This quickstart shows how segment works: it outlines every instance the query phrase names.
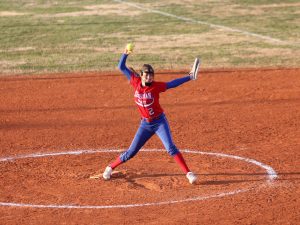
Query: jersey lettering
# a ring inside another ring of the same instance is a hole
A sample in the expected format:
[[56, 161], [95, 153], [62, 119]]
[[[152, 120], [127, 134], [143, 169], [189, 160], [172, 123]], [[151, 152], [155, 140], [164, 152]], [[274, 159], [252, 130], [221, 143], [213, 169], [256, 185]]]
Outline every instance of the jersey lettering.
[[136, 104], [143, 107], [147, 107], [151, 106], [154, 102], [154, 98], [152, 96], [151, 92], [147, 93], [141, 93], [143, 94], [138, 93], [138, 91], [136, 90], [134, 95]]
[[149, 114], [150, 116], [151, 114], [151, 116], [155, 114], [154, 110], [152, 109], [154, 108], [148, 108]]
[[160, 82], [155, 82], [155, 81], [150, 85], [152, 86], [147, 86], [145, 87], [141, 85], [141, 78], [137, 77], [133, 74], [131, 74], [131, 78], [130, 83], [134, 88], [134, 100], [138, 107], [140, 113], [143, 118], [152, 118], [160, 115], [160, 114], [164, 112], [159, 103], [159, 94], [162, 92], [166, 91], [167, 88], [166, 83]]

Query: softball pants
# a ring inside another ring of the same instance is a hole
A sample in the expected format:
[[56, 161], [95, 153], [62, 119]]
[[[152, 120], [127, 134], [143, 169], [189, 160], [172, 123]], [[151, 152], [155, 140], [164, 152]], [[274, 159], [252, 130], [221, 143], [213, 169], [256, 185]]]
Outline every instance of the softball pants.
[[137, 131], [135, 136], [128, 150], [122, 154], [121, 153], [120, 159], [123, 163], [135, 156], [138, 152], [144, 145], [154, 134], [158, 135], [158, 136], [162, 142], [168, 153], [172, 156], [176, 155], [179, 151], [173, 142], [170, 130], [169, 124], [166, 117], [164, 113], [159, 117], [159, 118], [151, 122], [148, 122], [144, 119], [141, 120], [140, 126]]

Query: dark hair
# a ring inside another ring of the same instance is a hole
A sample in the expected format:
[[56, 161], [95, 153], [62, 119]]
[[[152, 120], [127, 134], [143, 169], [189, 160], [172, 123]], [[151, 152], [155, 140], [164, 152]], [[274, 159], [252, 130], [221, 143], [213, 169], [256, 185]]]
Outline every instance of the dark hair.
[[143, 72], [153, 74], [154, 76], [154, 71], [153, 67], [149, 64], [144, 64], [141, 70], [141, 76]]

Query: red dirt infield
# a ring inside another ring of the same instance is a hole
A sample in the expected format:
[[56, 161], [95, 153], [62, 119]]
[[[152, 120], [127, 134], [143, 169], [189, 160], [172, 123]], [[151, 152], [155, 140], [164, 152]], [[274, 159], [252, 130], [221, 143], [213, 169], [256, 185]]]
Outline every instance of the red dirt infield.
[[[22, 158], [13, 160], [0, 161], [0, 224], [265, 224], [299, 224], [300, 220], [300, 83], [300, 69], [249, 69], [229, 70], [209, 70], [201, 71], [200, 78], [161, 94], [160, 101], [169, 121], [174, 141], [183, 154], [189, 166], [198, 176], [197, 185], [190, 185], [178, 166], [170, 156], [164, 151], [153, 152], [141, 151], [131, 160], [117, 168], [119, 172], [109, 181], [88, 178], [102, 171], [120, 152], [107, 152], [108, 149], [124, 150], [129, 146], [139, 124], [139, 115], [133, 99], [133, 91], [124, 76], [117, 72], [113, 73], [58, 74], [31, 76], [0, 76], [0, 138], [1, 142], [0, 159], [38, 153], [57, 153], [81, 150], [105, 150], [92, 154], [68, 154], [56, 156]], [[206, 154], [185, 153], [184, 149], [200, 152], [226, 154], [255, 160], [274, 169], [278, 176], [276, 180], [268, 182], [267, 170], [246, 161]], [[154, 78], [159, 81], [168, 81], [185, 75], [178, 71], [161, 71]], [[67, 205], [76, 206], [113, 206], [106, 208], [38, 208], [34, 205], [55, 206]], [[148, 149], [164, 149], [158, 137], [153, 137], [143, 148]], [[24, 206], [7, 206], [2, 203], [18, 203]], [[204, 199], [179, 202], [171, 202], [196, 198]], [[137, 203], [139, 207], [127, 207]], [[164, 202], [167, 204], [144, 204]], [[125, 207], [112, 208], [117, 205]]]

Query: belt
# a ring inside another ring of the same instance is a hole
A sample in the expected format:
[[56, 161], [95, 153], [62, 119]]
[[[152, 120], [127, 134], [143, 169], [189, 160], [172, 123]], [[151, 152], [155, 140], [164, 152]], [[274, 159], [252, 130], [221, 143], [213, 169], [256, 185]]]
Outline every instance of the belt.
[[143, 117], [142, 119], [146, 120], [145, 121], [149, 123], [154, 121], [155, 120], [159, 119], [163, 114], [162, 112], [160, 115], [159, 113], [159, 115], [155, 117], [145, 118]]

